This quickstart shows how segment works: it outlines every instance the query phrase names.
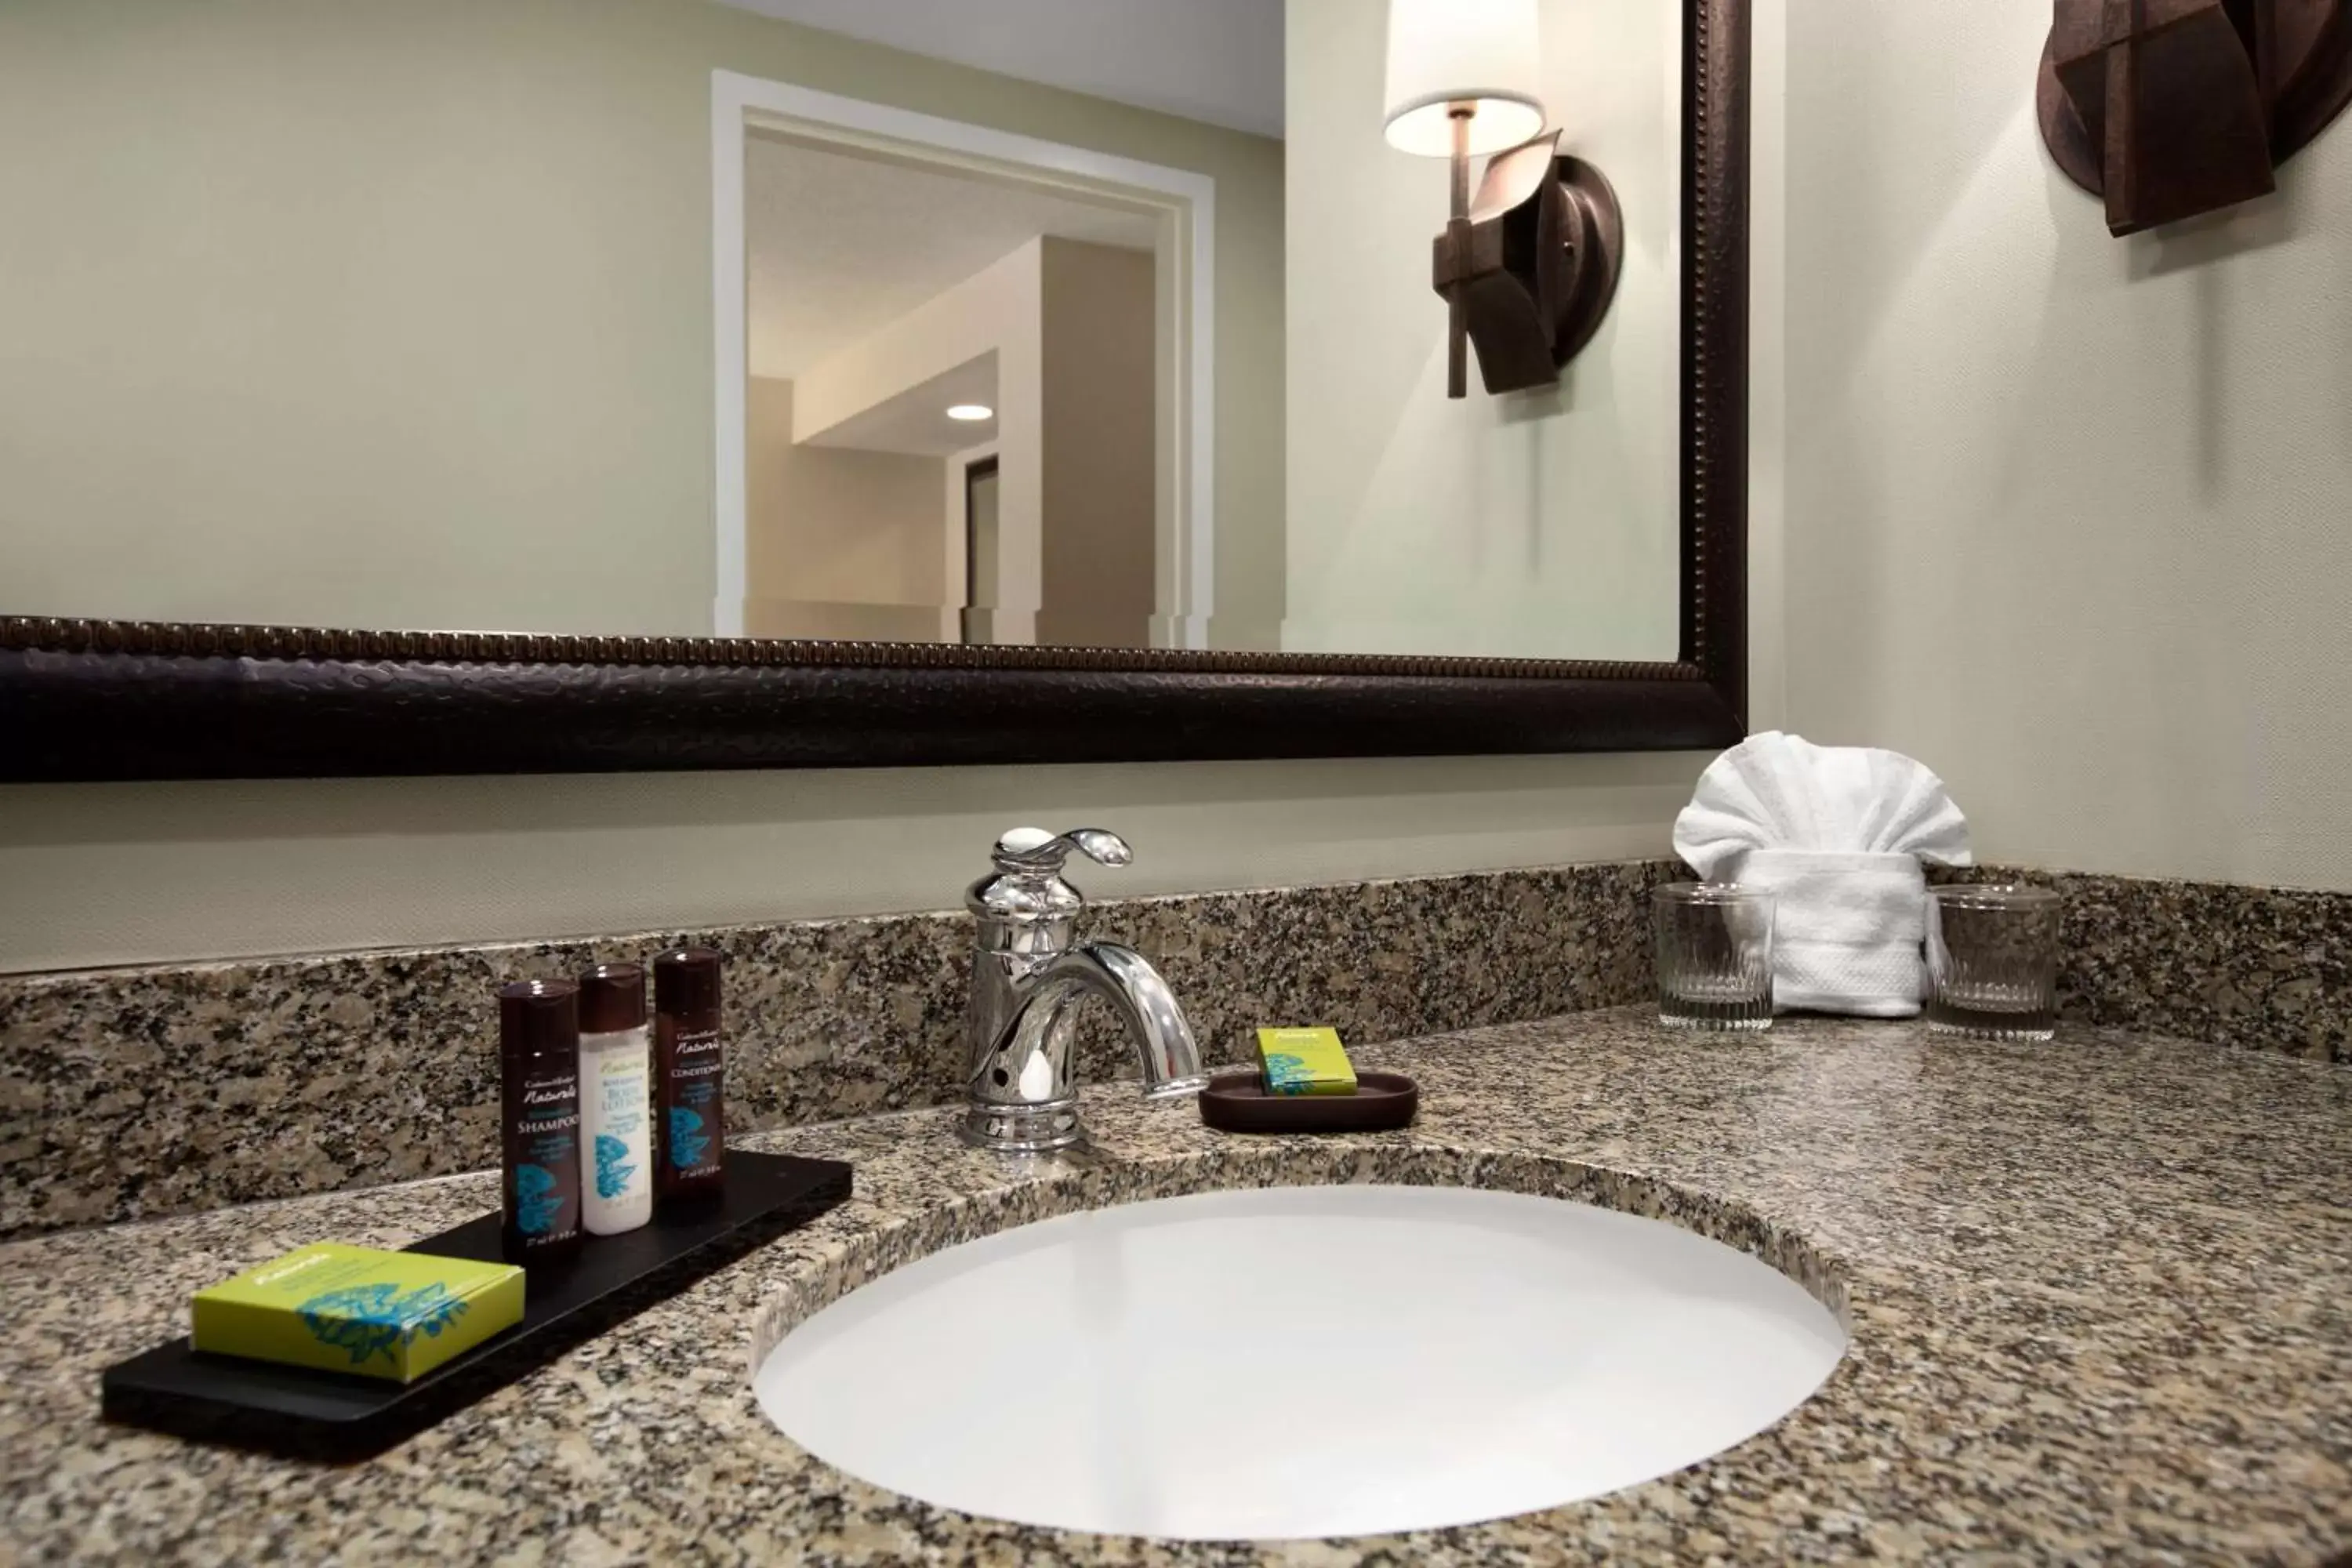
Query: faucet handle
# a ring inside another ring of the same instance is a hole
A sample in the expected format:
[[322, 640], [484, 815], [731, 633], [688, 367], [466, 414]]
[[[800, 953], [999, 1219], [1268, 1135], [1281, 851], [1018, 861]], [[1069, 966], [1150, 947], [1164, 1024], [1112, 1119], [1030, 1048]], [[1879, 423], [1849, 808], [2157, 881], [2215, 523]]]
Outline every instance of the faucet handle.
[[1056, 836], [1035, 827], [1017, 827], [1003, 834], [994, 845], [993, 858], [997, 869], [1006, 872], [1059, 873], [1068, 854], [1075, 850], [1107, 867], [1123, 867], [1132, 862], [1132, 850], [1121, 837], [1106, 830], [1080, 827]]

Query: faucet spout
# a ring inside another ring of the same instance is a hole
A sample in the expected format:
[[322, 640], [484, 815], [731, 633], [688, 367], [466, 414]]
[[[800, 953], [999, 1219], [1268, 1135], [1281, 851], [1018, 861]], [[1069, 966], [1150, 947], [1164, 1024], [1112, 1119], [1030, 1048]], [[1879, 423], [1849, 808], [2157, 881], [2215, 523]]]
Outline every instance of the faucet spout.
[[1137, 1054], [1145, 1098], [1159, 1100], [1197, 1095], [1208, 1083], [1191, 1026], [1164, 978], [1139, 952], [1116, 943], [1094, 943], [1073, 948], [1029, 970], [1003, 973], [1003, 1005], [985, 1037], [975, 1035], [969, 1108], [961, 1132], [968, 1142], [1013, 1152], [1034, 1152], [1072, 1146], [1083, 1137], [1076, 1110], [1075, 1054], [1076, 1005], [1089, 994], [1108, 1001]]
[[1154, 1100], [1201, 1094], [1208, 1081], [1189, 1022], [1162, 975], [1139, 953], [1122, 944], [1089, 943], [1053, 966], [1071, 965], [1073, 983], [1091, 989], [1109, 1001], [1121, 1018], [1141, 1068], [1144, 1096]]

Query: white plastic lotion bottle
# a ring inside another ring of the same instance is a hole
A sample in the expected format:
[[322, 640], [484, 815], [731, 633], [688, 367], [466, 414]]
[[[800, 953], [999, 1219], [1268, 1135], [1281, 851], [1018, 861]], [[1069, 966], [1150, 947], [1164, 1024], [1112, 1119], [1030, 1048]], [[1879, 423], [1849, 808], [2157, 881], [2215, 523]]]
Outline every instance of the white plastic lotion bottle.
[[608, 964], [592, 969], [581, 977], [579, 1070], [582, 1112], [583, 1227], [593, 1236], [610, 1236], [646, 1226], [652, 1215], [654, 1163], [651, 1042], [647, 1023], [645, 970], [635, 964]]

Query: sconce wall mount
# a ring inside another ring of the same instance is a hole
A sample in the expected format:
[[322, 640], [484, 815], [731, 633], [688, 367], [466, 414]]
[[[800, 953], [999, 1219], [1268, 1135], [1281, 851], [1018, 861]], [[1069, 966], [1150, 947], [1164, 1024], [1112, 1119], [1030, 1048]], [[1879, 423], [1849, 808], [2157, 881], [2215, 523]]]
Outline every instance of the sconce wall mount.
[[[1450, 161], [1450, 217], [1433, 247], [1433, 285], [1448, 305], [1447, 396], [1466, 395], [1466, 359], [1474, 344], [1489, 394], [1553, 384], [1569, 359], [1590, 341], [1614, 296], [1623, 247], [1621, 211], [1609, 182], [1587, 162], [1560, 154], [1538, 90], [1541, 62], [1538, 0], [1389, 0], [1385, 137], [1400, 152]], [[1493, 155], [1473, 202], [1471, 158]]]
[[2275, 188], [2275, 170], [2352, 103], [2352, 0], [2055, 0], [2053, 22], [2041, 65], [2036, 104], [2042, 136], [2057, 165], [2084, 190], [2104, 196], [2110, 232], [2124, 236], [2252, 199]]
[[1557, 151], [1558, 132], [1550, 132], [1493, 158], [1466, 215], [1451, 222], [1433, 242], [1433, 283], [1475, 350], [1485, 389], [1491, 395], [1550, 385], [1597, 331], [1616, 292], [1624, 244], [1622, 214], [1612, 187], [1596, 166]]

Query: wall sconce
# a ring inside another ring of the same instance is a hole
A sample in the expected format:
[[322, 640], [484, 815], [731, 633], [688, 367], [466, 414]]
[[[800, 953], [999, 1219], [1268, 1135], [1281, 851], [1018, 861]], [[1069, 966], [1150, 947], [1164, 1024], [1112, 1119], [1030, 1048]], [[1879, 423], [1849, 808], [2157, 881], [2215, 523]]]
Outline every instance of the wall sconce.
[[[1475, 343], [1486, 389], [1492, 394], [1552, 384], [1568, 361], [1590, 341], [1613, 298], [1622, 249], [1622, 216], [1612, 188], [1592, 165], [1557, 152], [1558, 132], [1544, 133], [1546, 112], [1537, 91], [1539, 53], [1536, 0], [1389, 0], [1386, 140], [1402, 152], [1452, 159], [1451, 216], [1433, 247], [1433, 285], [1449, 306], [1448, 396], [1466, 395], [1466, 344]], [[1472, 203], [1469, 159], [1495, 155]]]
[[2042, 136], [2059, 167], [2084, 189], [2105, 196], [2108, 227], [2119, 237], [2231, 205], [2273, 190], [2275, 170], [2352, 102], [2352, 15], [2344, 0], [2055, 0], [2053, 22], [2041, 66], [2036, 104]]

